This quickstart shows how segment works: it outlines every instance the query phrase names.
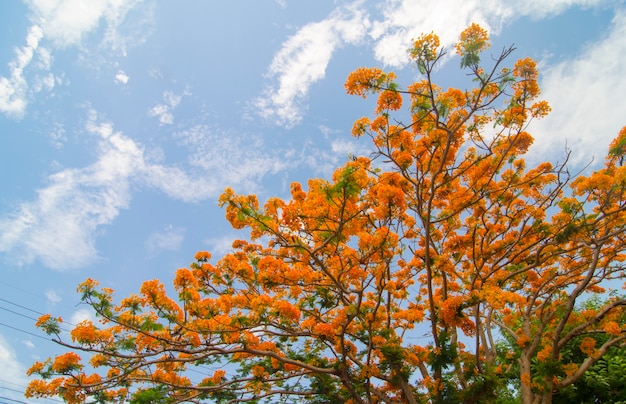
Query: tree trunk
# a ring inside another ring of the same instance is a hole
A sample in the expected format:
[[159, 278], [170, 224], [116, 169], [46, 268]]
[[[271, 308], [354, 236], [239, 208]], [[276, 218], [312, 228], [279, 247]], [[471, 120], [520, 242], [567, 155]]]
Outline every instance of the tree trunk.
[[524, 350], [522, 350], [522, 353], [519, 359], [521, 384], [520, 382], [521, 402], [523, 404], [535, 404], [534, 399], [535, 398], [531, 388], [530, 374], [531, 376], [530, 367], [531, 363], [530, 358]]

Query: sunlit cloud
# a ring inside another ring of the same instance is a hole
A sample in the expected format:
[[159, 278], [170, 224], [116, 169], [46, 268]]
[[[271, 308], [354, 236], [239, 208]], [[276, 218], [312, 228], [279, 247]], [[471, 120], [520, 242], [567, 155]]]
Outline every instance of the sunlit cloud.
[[518, 2], [512, 2], [504, 0], [453, 0], [442, 2], [436, 2], [425, 0], [389, 0], [382, 6], [383, 18], [373, 22], [370, 36], [375, 40], [374, 53], [376, 59], [386, 66], [395, 67], [404, 67], [408, 62], [406, 49], [410, 48], [414, 39], [425, 33], [435, 31], [440, 38], [442, 46], [447, 47], [455, 43], [461, 31], [472, 23], [478, 23], [492, 34], [498, 34], [506, 23], [518, 18], [525, 17], [540, 19], [552, 16], [571, 7], [578, 6], [588, 7], [601, 4], [601, 0], [567, 0], [545, 1], [538, 0]]
[[541, 81], [542, 93], [541, 97], [550, 103], [553, 110], [547, 117], [532, 124], [531, 132], [537, 139], [531, 151], [542, 156], [549, 155], [557, 157], [564, 157], [566, 145], [572, 151], [571, 162], [577, 164], [586, 164], [593, 160], [600, 164], [604, 159], [610, 142], [626, 123], [626, 104], [623, 100], [623, 96], [626, 92], [626, 81], [623, 76], [626, 69], [626, 10], [617, 11], [604, 39], [587, 47], [575, 58], [544, 68]]
[[92, 309], [83, 308], [73, 312], [70, 318], [70, 323], [75, 325], [80, 323], [84, 321], [90, 321], [94, 323], [97, 321], [94, 313]]

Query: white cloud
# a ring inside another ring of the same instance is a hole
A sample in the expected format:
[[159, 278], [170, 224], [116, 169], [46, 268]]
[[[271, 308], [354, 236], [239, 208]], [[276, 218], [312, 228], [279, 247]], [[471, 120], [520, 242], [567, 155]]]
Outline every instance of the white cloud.
[[610, 3], [605, 0], [552, 0], [548, 2], [543, 0], [528, 0], [523, 2], [515, 2], [514, 4], [516, 11], [522, 15], [527, 15], [536, 18], [544, 18], [552, 16], [574, 6], [586, 8]]
[[202, 242], [209, 246], [208, 251], [213, 255], [211, 256], [220, 257], [229, 253], [233, 251], [232, 245], [234, 240], [242, 237], [242, 234], [228, 234], [220, 237], [208, 238]]
[[119, 70], [115, 76], [115, 78], [116, 82], [124, 84], [127, 84], [129, 80], [129, 76], [124, 72], [125, 71]]
[[35, 53], [39, 47], [39, 43], [43, 35], [42, 29], [39, 26], [35, 25], [30, 28], [26, 38], [27, 45], [21, 48], [15, 48], [16, 55], [14, 60], [9, 63], [10, 73], [9, 77], [0, 77], [0, 111], [10, 116], [21, 118], [25, 111], [27, 103], [28, 89], [28, 84], [23, 72], [31, 62]]
[[626, 104], [623, 100], [623, 96], [626, 92], [626, 81], [623, 76], [626, 71], [626, 9], [616, 13], [605, 39], [597, 43], [591, 44], [574, 59], [562, 61], [556, 65], [544, 68], [541, 83], [542, 93], [541, 97], [549, 102], [553, 109], [550, 115], [542, 120], [532, 123], [531, 132], [537, 139], [532, 150], [542, 156], [563, 157], [565, 150], [565, 143], [572, 152], [572, 163], [589, 163], [592, 158], [601, 164], [608, 150], [609, 143], [626, 123]]
[[451, 46], [456, 40], [460, 32], [474, 21], [493, 33], [498, 33], [505, 23], [518, 17], [545, 18], [573, 6], [586, 7], [601, 4], [601, 0], [559, 0], [552, 2], [537, 0], [526, 2], [513, 2], [505, 0], [453, 0], [441, 2], [426, 0], [387, 0], [381, 7], [382, 19], [372, 22], [362, 7], [362, 1], [353, 2], [345, 8], [338, 8], [322, 21], [307, 24], [285, 42], [274, 58], [268, 70], [268, 77], [277, 81], [268, 86], [260, 97], [254, 100], [253, 104], [261, 116], [285, 127], [291, 127], [299, 123], [306, 108], [305, 102], [311, 86], [324, 77], [326, 69], [335, 50], [343, 45], [360, 43], [367, 35], [375, 41], [374, 50], [375, 59], [387, 66], [404, 67], [408, 62], [406, 50], [411, 47], [412, 41], [422, 33], [434, 31], [440, 36], [442, 46]]
[[492, 0], [453, 0], [436, 2], [427, 0], [388, 0], [383, 7], [383, 19], [373, 23], [370, 35], [376, 42], [374, 49], [376, 59], [387, 66], [404, 67], [408, 61], [406, 50], [412, 46], [412, 41], [423, 33], [434, 31], [440, 38], [442, 46], [448, 47], [456, 41], [460, 32], [473, 22], [478, 23], [493, 34], [497, 34], [507, 22], [525, 16], [536, 19], [549, 17], [574, 6], [588, 7], [602, 4], [602, 0], [564, 0], [546, 1], [540, 0], [524, 1]]
[[[46, 186], [38, 190], [34, 200], [20, 203], [13, 213], [0, 217], [0, 252], [20, 266], [37, 260], [50, 268], [61, 270], [84, 267], [98, 259], [98, 252], [95, 246], [95, 236], [98, 230], [114, 221], [121, 210], [129, 207], [133, 185], [155, 188], [172, 198], [188, 202], [199, 201], [216, 196], [227, 184], [240, 185], [245, 189], [255, 189], [264, 175], [287, 168], [278, 151], [273, 154], [248, 155], [245, 151], [252, 142], [248, 139], [240, 138], [235, 141], [224, 136], [212, 137], [198, 129], [178, 134], [180, 141], [196, 149], [190, 160], [192, 167], [191, 174], [178, 167], [170, 167], [149, 161], [141, 145], [122, 133], [114, 131], [112, 123], [99, 122], [95, 111], [91, 111], [86, 127], [87, 132], [95, 137], [98, 143], [96, 161], [82, 168], [64, 168], [49, 176]], [[146, 246], [155, 248], [162, 245], [166, 237], [155, 236]], [[175, 230], [168, 235], [172, 247], [178, 242]], [[174, 96], [168, 102], [174, 106], [180, 101]]]
[[49, 132], [48, 134], [51, 142], [56, 148], [60, 148], [64, 145], [67, 140], [66, 132], [63, 124], [57, 122], [53, 122], [49, 127]]
[[364, 146], [363, 142], [359, 142], [342, 139], [336, 139], [331, 141], [331, 148], [332, 152], [342, 156], [357, 155], [362, 155], [370, 151]]
[[54, 304], [58, 303], [62, 301], [62, 298], [53, 290], [49, 290], [47, 291], [46, 291], [45, 295], [49, 303]]
[[296, 125], [302, 118], [303, 103], [312, 84], [324, 78], [326, 68], [334, 51], [339, 47], [347, 43], [354, 44], [360, 41], [365, 37], [369, 23], [368, 17], [357, 7], [361, 2], [356, 2], [346, 9], [338, 9], [333, 12], [324, 20], [306, 25], [284, 43], [282, 48], [274, 57], [268, 72], [268, 77], [277, 79], [277, 84], [267, 87], [262, 96], [257, 98], [253, 103], [263, 118], [272, 119], [278, 124], [288, 127]]
[[[18, 400], [23, 399], [23, 395], [12, 391], [16, 389], [23, 388], [27, 385], [28, 381], [25, 376], [25, 370], [18, 360], [14, 350], [6, 339], [0, 334], [0, 362], [2, 365], [2, 374], [0, 382], [0, 388], [2, 391], [2, 395], [12, 397]], [[2, 387], [6, 387], [8, 389], [2, 389]]]
[[[285, 169], [294, 163], [289, 150], [268, 150], [261, 137], [248, 134], [242, 135], [234, 133], [228, 133], [212, 128], [207, 125], [197, 125], [184, 131], [177, 132], [175, 136], [181, 144], [189, 148], [189, 163], [205, 172], [209, 172], [221, 180], [221, 184], [227, 184], [239, 187], [242, 191], [253, 192], [257, 190], [261, 179], [268, 174], [274, 174]], [[263, 149], [262, 153], [256, 152]]]
[[142, 171], [140, 181], [163, 192], [171, 198], [181, 200], [187, 202], [197, 202], [217, 195], [223, 188], [219, 178], [199, 178], [193, 177], [183, 170], [177, 167], [169, 167], [154, 164], [145, 166]]
[[149, 253], [153, 255], [165, 250], [170, 251], [175, 251], [179, 250], [184, 239], [185, 229], [170, 225], [163, 231], [158, 231], [151, 234], [145, 242], [144, 244]]
[[49, 267], [61, 270], [79, 267], [93, 261], [97, 256], [93, 236], [97, 227], [111, 222], [118, 214], [120, 209], [127, 207], [130, 200], [129, 189], [129, 176], [138, 169], [142, 158], [142, 152], [133, 141], [119, 133], [114, 133], [110, 124], [97, 124], [91, 119], [87, 125], [88, 132], [99, 136], [99, 156], [97, 161], [91, 165], [80, 169], [65, 169], [50, 176], [46, 187], [39, 190], [35, 201], [22, 203], [13, 215], [0, 219], [0, 228], [4, 229], [0, 236], [0, 252], [14, 251], [19, 263], [28, 263], [37, 258]]
[[406, 50], [410, 48], [413, 40], [423, 33], [434, 31], [440, 38], [442, 46], [447, 46], [454, 43], [460, 32], [472, 22], [477, 22], [487, 29], [493, 28], [483, 15], [482, 10], [487, 10], [491, 19], [500, 19], [510, 12], [507, 7], [502, 6], [498, 0], [458, 0], [442, 2], [438, 2], [419, 0], [402, 0], [400, 1], [388, 1], [383, 9], [383, 20], [374, 23], [371, 33], [372, 37], [377, 42], [374, 48], [375, 58], [387, 66], [402, 67], [408, 62]]
[[97, 320], [94, 313], [91, 309], [84, 308], [78, 310], [73, 313], [72, 314], [70, 318], [70, 323], [75, 325], [78, 324], [83, 321], [88, 320], [96, 324]]
[[118, 32], [129, 12], [141, 4], [142, 0], [121, 1], [117, 0], [92, 0], [88, 2], [80, 0], [28, 0], [29, 5], [36, 17], [42, 20], [45, 34], [48, 40], [52, 41], [56, 47], [65, 47], [79, 45], [86, 35], [99, 27], [101, 20], [105, 21], [105, 39], [112, 47], [124, 50], [126, 39], [120, 36]]
[[165, 91], [163, 95], [164, 103], [158, 104], [152, 108], [148, 111], [148, 115], [152, 117], [158, 117], [160, 125], [169, 125], [173, 124], [174, 118], [172, 111], [179, 105], [182, 100], [183, 96], [188, 96], [192, 94], [186, 89], [182, 94], [177, 95], [170, 91]]
[[[35, 22], [29, 29], [25, 40], [27, 45], [15, 49], [15, 57], [9, 64], [10, 73], [8, 77], [0, 76], [0, 112], [18, 119], [23, 117], [30, 97], [44, 89], [50, 91], [58, 80], [49, 72], [52, 62], [52, 54], [49, 48], [41, 46], [42, 41], [47, 40], [55, 47], [64, 47], [80, 45], [85, 36], [99, 26], [101, 19], [106, 22], [103, 44], [111, 49], [120, 50], [124, 55], [129, 44], [140, 44], [151, 34], [145, 23], [151, 17], [136, 16], [130, 24], [127, 17], [143, 0], [122, 1], [118, 0], [94, 0], [87, 2], [80, 0], [26, 0], [33, 14], [30, 19]], [[132, 28], [124, 36], [120, 31], [126, 26], [144, 28], [138, 32], [136, 28]], [[150, 7], [143, 7], [144, 14], [150, 15]], [[32, 77], [26, 77], [26, 69], [32, 70]], [[35, 58], [36, 63], [32, 63]]]

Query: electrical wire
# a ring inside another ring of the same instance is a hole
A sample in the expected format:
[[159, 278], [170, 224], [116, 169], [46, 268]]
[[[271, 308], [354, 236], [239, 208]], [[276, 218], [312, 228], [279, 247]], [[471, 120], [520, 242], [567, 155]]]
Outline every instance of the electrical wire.
[[52, 339], [44, 337], [40, 335], [27, 331], [21, 329], [4, 323], [0, 322], [0, 326], [2, 326], [21, 332], [38, 338], [46, 340], [51, 342], [55, 342]]
[[[27, 402], [18, 400], [9, 398], [8, 397], [0, 396], [0, 399], [5, 400], [7, 400], [13, 403], [30, 404]], [[1, 404], [7, 404], [7, 402], [5, 402]]]
[[38, 311], [19, 304], [13, 302], [3, 298], [0, 298], [0, 301], [2, 301], [10, 304], [15, 306], [40, 315], [43, 315], [46, 314]]

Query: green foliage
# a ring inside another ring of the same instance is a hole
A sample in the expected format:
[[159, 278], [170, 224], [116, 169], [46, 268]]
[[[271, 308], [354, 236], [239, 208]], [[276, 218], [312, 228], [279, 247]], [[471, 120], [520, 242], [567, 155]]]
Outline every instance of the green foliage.
[[[626, 403], [626, 348], [622, 347], [616, 347], [609, 350], [607, 354], [597, 362], [587, 371], [583, 377], [572, 385], [555, 393], [553, 397], [553, 404], [593, 403]], [[584, 355], [575, 349], [570, 349], [568, 353], [572, 359], [579, 358]]]
[[142, 389], [134, 393], [131, 398], [130, 404], [141, 404], [162, 403], [166, 404], [175, 402], [176, 401], [165, 396], [166, 389], [165, 386], [157, 386], [157, 387], [146, 389]]

